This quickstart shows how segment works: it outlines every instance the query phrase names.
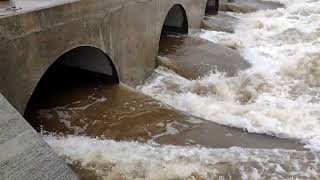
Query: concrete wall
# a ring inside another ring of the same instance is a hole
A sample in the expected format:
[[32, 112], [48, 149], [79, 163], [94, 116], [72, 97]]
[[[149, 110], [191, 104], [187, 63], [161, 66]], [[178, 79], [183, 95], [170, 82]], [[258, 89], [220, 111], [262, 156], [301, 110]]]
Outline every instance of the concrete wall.
[[63, 160], [59, 158], [41, 138], [37, 133], [21, 116], [5, 99], [0, 93], [0, 167], [0, 180], [14, 180], [18, 179], [29, 180], [39, 179], [44, 180], [68, 180], [77, 179], [76, 175], [72, 171], [64, 162]]
[[79, 46], [91, 46], [102, 50], [111, 58], [117, 70], [120, 80], [129, 85], [134, 86], [143, 82], [152, 72], [155, 66], [155, 60], [157, 56], [158, 48], [162, 26], [167, 15], [171, 7], [176, 4], [180, 4], [185, 10], [187, 14], [189, 25], [189, 32], [193, 30], [199, 29], [201, 20], [205, 10], [206, 0], [95, 0], [82, 0], [80, 1], [12, 16], [0, 18], [0, 73], [0, 90], [9, 101], [17, 108], [20, 113], [23, 113], [29, 98], [41, 77], [47, 69], [59, 56], [72, 49]]

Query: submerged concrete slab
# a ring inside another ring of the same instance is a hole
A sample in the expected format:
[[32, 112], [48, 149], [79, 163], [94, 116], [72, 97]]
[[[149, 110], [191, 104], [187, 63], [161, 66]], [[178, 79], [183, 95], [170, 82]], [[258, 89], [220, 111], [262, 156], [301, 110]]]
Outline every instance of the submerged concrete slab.
[[162, 144], [185, 145], [199, 145], [210, 148], [224, 148], [237, 147], [259, 149], [291, 149], [295, 150], [302, 151], [306, 150], [303, 145], [293, 140], [287, 139], [283, 139], [275, 137], [258, 134], [254, 134], [248, 133], [243, 130], [235, 128], [229, 127], [206, 121], [202, 121], [204, 122], [190, 129], [186, 129], [178, 134], [164, 136], [158, 139], [157, 141]]
[[220, 31], [224, 32], [233, 33], [234, 32], [234, 28], [237, 22], [238, 22], [238, 18], [235, 17], [230, 15], [225, 12], [219, 12], [219, 14], [214, 16], [208, 16], [204, 17], [203, 22], [202, 20], [201, 28], [207, 30], [216, 31]]
[[76, 175], [72, 171], [64, 162], [64, 161], [57, 156], [35, 131], [7, 101], [0, 93], [0, 167], [0, 179], [9, 180], [31, 180], [35, 179], [50, 180], [69, 180], [78, 179]]
[[233, 76], [238, 73], [238, 71], [248, 68], [250, 65], [246, 60], [233, 50], [229, 48], [225, 47], [197, 37], [184, 36], [178, 37], [170, 36], [166, 36], [168, 37], [163, 37], [160, 43], [160, 48], [159, 55], [158, 59], [159, 65], [164, 66], [174, 71], [184, 77], [190, 79], [196, 79], [204, 76], [211, 72], [216, 70], [227, 73], [228, 76]]

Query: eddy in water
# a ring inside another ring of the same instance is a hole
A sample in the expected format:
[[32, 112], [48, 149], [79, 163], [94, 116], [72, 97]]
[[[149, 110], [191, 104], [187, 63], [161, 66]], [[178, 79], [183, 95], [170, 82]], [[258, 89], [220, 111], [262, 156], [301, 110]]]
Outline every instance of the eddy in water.
[[[146, 83], [138, 88], [142, 92], [189, 114], [196, 116], [221, 124], [244, 129], [250, 133], [259, 133], [273, 136], [290, 138], [304, 143], [308, 151], [251, 149], [235, 147], [223, 149], [205, 148], [201, 145], [184, 147], [149, 143], [117, 141], [85, 136], [63, 136], [59, 137], [51, 134], [45, 136], [45, 140], [55, 149], [58, 154], [66, 159], [68, 163], [81, 169], [93, 171], [96, 179], [320, 179], [319, 153], [320, 145], [320, 18], [320, 1], [314, 0], [280, 0], [286, 7], [273, 10], [263, 10], [247, 14], [235, 13], [226, 13], [239, 19], [234, 26], [233, 33], [210, 31], [203, 31], [199, 36], [203, 38], [237, 50], [251, 65], [249, 69], [240, 71], [232, 76], [227, 76], [225, 72], [216, 71], [198, 79], [193, 80], [185, 79], [172, 71], [163, 67], [159, 67]], [[104, 97], [90, 99], [94, 102], [105, 102]]]

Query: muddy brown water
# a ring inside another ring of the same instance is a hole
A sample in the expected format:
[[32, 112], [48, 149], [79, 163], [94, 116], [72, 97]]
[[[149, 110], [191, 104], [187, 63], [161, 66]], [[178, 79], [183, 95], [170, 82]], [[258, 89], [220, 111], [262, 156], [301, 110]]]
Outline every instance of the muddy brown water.
[[241, 56], [237, 52], [230, 48], [222, 46], [200, 38], [192, 36], [173, 36], [172, 35], [163, 37], [160, 43], [158, 62], [159, 65], [166, 67], [174, 71], [178, 74], [186, 78], [191, 79], [196, 79], [200, 77], [203, 77], [216, 70], [221, 72], [225, 72], [228, 76], [232, 76], [236, 75], [239, 71], [250, 67], [250, 64]]
[[50, 132], [55, 132], [62, 135], [83, 135], [93, 137], [98, 137], [123, 141], [133, 141], [145, 142], [153, 140], [162, 144], [189, 145], [199, 144], [208, 147], [212, 147], [227, 148], [233, 146], [260, 148], [267, 148], [282, 147], [290, 149], [298, 149], [301, 147], [293, 142], [289, 141], [256, 134], [250, 135], [242, 130], [219, 125], [177, 110], [136, 90], [121, 83], [114, 82], [111, 78], [97, 75], [92, 73], [62, 66], [56, 68], [59, 74], [55, 73], [51, 76], [47, 76], [40, 88], [36, 89], [37, 96], [34, 96], [25, 115], [27, 119], [34, 128], [39, 131], [44, 130]]
[[[121, 83], [117, 83], [113, 78], [59, 65], [54, 70], [46, 75], [38, 87], [31, 101], [25, 114], [26, 118], [35, 129], [39, 131], [43, 130], [50, 132], [54, 132], [61, 135], [80, 135], [120, 141], [136, 141], [143, 142], [154, 141], [161, 144], [184, 145], [197, 145], [214, 148], [228, 148], [234, 146], [253, 148], [275, 148], [303, 150], [302, 146], [294, 141], [255, 134], [248, 134], [243, 130], [219, 125], [215, 123], [207, 121], [203, 119], [191, 116], [184, 112], [178, 111], [173, 108], [138, 91]], [[80, 166], [76, 165], [72, 167], [79, 175], [83, 179], [96, 179], [94, 172], [82, 169]]]

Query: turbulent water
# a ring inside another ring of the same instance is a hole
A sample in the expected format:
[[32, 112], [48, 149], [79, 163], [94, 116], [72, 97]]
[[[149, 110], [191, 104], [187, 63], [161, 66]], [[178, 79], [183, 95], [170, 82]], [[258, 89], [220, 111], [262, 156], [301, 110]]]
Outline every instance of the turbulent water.
[[244, 56], [253, 66], [249, 69], [241, 72], [233, 77], [226, 77], [223, 72], [213, 72], [205, 77], [197, 80], [188, 80], [160, 66], [146, 83], [137, 89], [176, 108], [217, 123], [245, 129], [249, 132], [259, 133], [295, 139], [302, 142], [311, 150], [307, 152], [302, 152], [279, 150], [262, 150], [237, 148], [223, 149], [207, 149], [199, 147], [182, 147], [145, 144], [134, 142], [118, 142], [79, 136], [60, 137], [50, 136], [45, 137], [46, 141], [62, 156], [66, 158], [70, 164], [80, 163], [83, 168], [95, 170], [97, 175], [104, 179], [320, 179], [319, 155], [316, 150], [320, 150], [320, 0], [279, 0], [287, 7], [274, 10], [260, 11], [248, 14], [230, 14], [239, 18], [239, 22], [236, 26], [234, 34], [210, 31], [203, 31], [199, 37], [234, 48]]
[[240, 21], [235, 30], [235, 34], [205, 31], [199, 36], [212, 41], [234, 47], [252, 64], [252, 68], [242, 72], [234, 77], [227, 77], [221, 72], [210, 74], [206, 77], [192, 81], [185, 79], [162, 67], [158, 68], [151, 79], [144, 85], [140, 87], [143, 92], [159, 99], [179, 109], [215, 122], [222, 124], [246, 129], [250, 132], [263, 133], [280, 137], [287, 137], [300, 140], [308, 146], [316, 149], [320, 149], [320, 44], [320, 1], [302, 1], [288, 1], [288, 8], [258, 12], [251, 14], [236, 14]]
[[99, 177], [106, 179], [258, 179], [288, 179], [295, 177], [298, 179], [318, 179], [320, 174], [319, 161], [320, 157], [317, 153], [276, 150], [261, 150], [236, 148], [224, 149], [210, 149], [195, 147], [185, 147], [167, 146], [147, 145], [134, 142], [118, 142], [107, 140], [92, 139], [87, 137], [71, 136], [67, 138], [58, 139], [50, 136], [45, 139], [57, 151], [59, 155], [67, 157], [67, 161], [71, 164], [80, 162], [81, 166], [88, 169], [94, 169]]

